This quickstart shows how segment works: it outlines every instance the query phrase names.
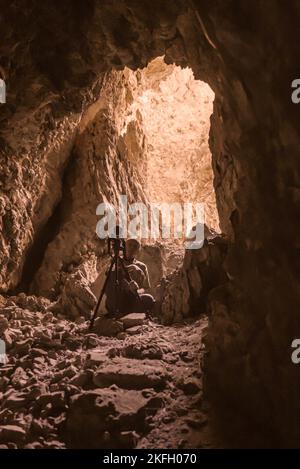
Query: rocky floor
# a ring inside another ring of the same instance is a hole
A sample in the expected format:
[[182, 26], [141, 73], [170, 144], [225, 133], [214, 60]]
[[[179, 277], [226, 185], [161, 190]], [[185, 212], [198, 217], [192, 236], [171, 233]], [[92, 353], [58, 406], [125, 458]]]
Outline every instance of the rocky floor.
[[7, 363], [0, 366], [0, 448], [114, 448], [203, 448], [220, 446], [211, 428], [207, 403], [204, 402], [202, 394], [201, 357], [203, 350], [201, 343], [201, 334], [206, 325], [205, 318], [189, 324], [167, 327], [150, 320], [135, 316], [127, 318], [122, 322], [124, 331], [118, 333], [117, 337], [107, 337], [88, 331], [88, 323], [82, 318], [75, 323], [51, 314], [47, 300], [23, 296], [4, 302], [0, 310], [0, 332], [7, 345]]

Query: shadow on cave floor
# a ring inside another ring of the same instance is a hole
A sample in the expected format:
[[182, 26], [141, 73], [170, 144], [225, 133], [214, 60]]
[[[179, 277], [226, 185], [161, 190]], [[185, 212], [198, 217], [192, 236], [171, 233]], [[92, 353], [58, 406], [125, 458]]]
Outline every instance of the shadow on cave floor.
[[281, 447], [277, 439], [271, 431], [267, 432], [265, 427], [259, 427], [252, 422], [247, 415], [241, 414], [239, 410], [235, 410], [226, 400], [222, 405], [219, 400], [218, 405], [214, 399], [214, 403], [209, 405], [207, 409], [214, 434], [217, 435], [217, 439], [222, 442], [220, 447], [230, 449], [264, 449], [279, 448]]

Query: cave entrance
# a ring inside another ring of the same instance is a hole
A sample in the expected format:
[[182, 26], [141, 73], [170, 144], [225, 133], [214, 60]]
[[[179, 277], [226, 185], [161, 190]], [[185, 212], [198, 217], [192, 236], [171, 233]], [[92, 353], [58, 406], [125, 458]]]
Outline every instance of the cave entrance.
[[[164, 57], [158, 57], [153, 60], [143, 69], [133, 72], [128, 69], [124, 71], [126, 78], [136, 80], [132, 101], [123, 130], [125, 144], [131, 147], [131, 153], [134, 152], [131, 128], [138, 122], [140, 131], [144, 136], [143, 154], [140, 158], [141, 178], [147, 198], [150, 203], [165, 203], [169, 204], [178, 203], [203, 203], [205, 222], [208, 227], [219, 232], [219, 220], [213, 183], [212, 158], [209, 145], [210, 117], [213, 111], [214, 93], [207, 83], [195, 79], [193, 72], [189, 67], [183, 68], [174, 64], [169, 65], [164, 62]], [[184, 253], [183, 240], [171, 238], [160, 239], [165, 248], [167, 259], [167, 273], [177, 266]]]

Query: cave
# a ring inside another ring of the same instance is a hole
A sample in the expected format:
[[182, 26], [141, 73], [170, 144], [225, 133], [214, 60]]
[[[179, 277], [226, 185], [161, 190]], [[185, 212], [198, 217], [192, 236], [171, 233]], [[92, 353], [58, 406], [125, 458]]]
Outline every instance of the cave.
[[[291, 97], [298, 74], [299, 3], [228, 0], [115, 0], [59, 1], [13, 0], [1, 10], [0, 78], [5, 85], [5, 99], [0, 101], [0, 263], [0, 445], [2, 449], [27, 448], [235, 448], [246, 447], [299, 448], [300, 379], [296, 361], [291, 358], [295, 342], [300, 337], [299, 312], [299, 234], [298, 230], [300, 173], [297, 161], [300, 109]], [[97, 205], [104, 202], [117, 206], [120, 194], [125, 194], [129, 203], [174, 202], [204, 202], [203, 245], [198, 249], [186, 249], [183, 239], [141, 240], [140, 261], [148, 265], [156, 311], [150, 318], [135, 312], [117, 320], [103, 316], [103, 304], [91, 331], [88, 324], [97, 304], [110, 260], [106, 241], [96, 236]]]

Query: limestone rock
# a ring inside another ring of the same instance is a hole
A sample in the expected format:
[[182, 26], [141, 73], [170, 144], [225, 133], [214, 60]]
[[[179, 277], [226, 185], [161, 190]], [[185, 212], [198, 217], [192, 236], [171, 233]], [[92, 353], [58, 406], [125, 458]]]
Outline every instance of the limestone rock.
[[107, 387], [113, 384], [126, 389], [141, 389], [149, 387], [150, 388], [160, 389], [166, 386], [168, 375], [164, 366], [159, 361], [155, 362], [154, 360], [148, 361], [143, 361], [132, 359], [129, 360], [122, 357], [114, 358], [105, 366], [101, 366], [95, 373], [93, 380], [94, 384], [99, 387]]
[[97, 366], [101, 365], [107, 361], [107, 354], [100, 349], [101, 350], [97, 350], [97, 349], [90, 352], [86, 360], [85, 365], [86, 367], [90, 367]]
[[124, 329], [128, 329], [132, 327], [138, 326], [143, 324], [144, 320], [146, 319], [146, 315], [143, 313], [130, 313], [125, 316], [121, 317], [120, 320], [123, 324], [124, 325]]
[[[70, 410], [68, 411], [65, 431], [67, 440], [70, 447], [75, 448], [92, 448], [121, 447], [125, 444], [127, 448], [129, 442], [123, 432], [133, 431], [137, 431], [145, 426], [145, 421], [147, 414], [155, 412], [151, 404], [152, 398], [143, 396], [142, 392], [115, 388], [111, 388], [85, 392], [78, 396], [74, 396], [71, 401]], [[130, 440], [133, 446], [134, 441]]]
[[75, 319], [84, 316], [89, 318], [97, 302], [97, 300], [90, 288], [89, 283], [86, 278], [80, 270], [71, 275], [69, 275], [65, 282], [60, 298], [59, 302], [55, 307], [65, 312], [67, 316]]
[[106, 318], [100, 318], [102, 317], [95, 319], [93, 330], [100, 336], [109, 336], [107, 337], [115, 336], [119, 333], [123, 331], [123, 323], [120, 321], [114, 319]]

